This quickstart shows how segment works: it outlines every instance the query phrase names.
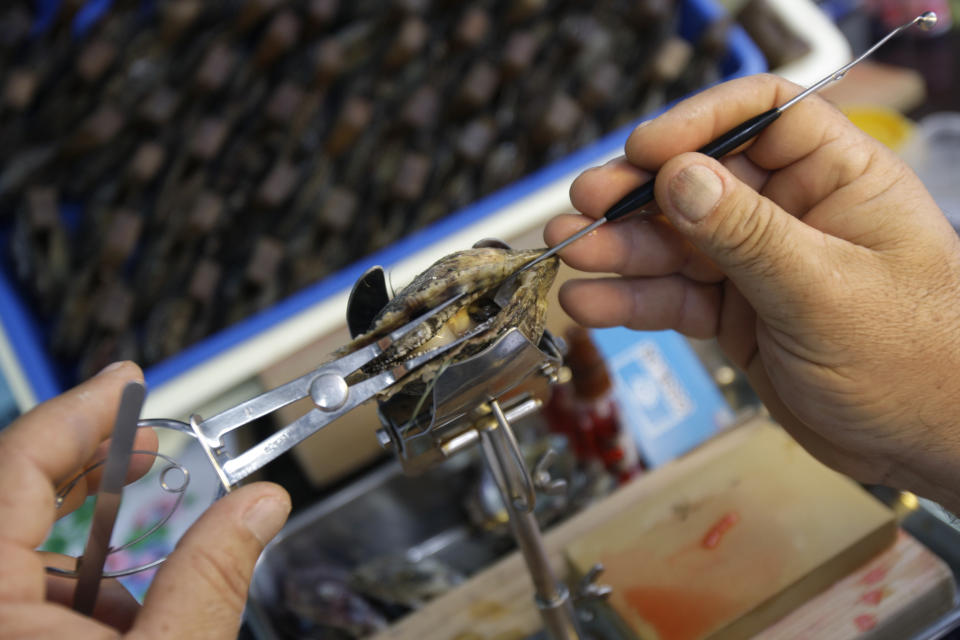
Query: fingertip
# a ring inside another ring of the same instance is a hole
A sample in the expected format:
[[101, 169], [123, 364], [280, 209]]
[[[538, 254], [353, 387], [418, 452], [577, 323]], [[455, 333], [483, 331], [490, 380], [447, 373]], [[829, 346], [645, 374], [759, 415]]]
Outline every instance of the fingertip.
[[576, 301], [576, 290], [581, 279], [571, 279], [562, 283], [557, 291], [558, 299], [562, 307], [572, 316], [573, 312], [577, 311], [576, 306], [570, 306], [570, 303]]
[[146, 596], [143, 610], [137, 620], [137, 627], [147, 633], [165, 631], [164, 637], [197, 636], [234, 637], [239, 626], [253, 570], [265, 544], [281, 529], [290, 511], [290, 499], [286, 491], [277, 484], [258, 482], [238, 488], [211, 505], [188, 530], [156, 575]]
[[576, 285], [577, 280], [572, 279], [562, 283], [557, 291], [558, 301], [562, 309], [577, 323], [583, 325], [580, 315], [580, 310], [577, 304]]
[[18, 419], [0, 434], [23, 457], [29, 460], [55, 486], [72, 476], [87, 463], [111, 432], [115, 420], [123, 389], [127, 382], [143, 380], [142, 371], [134, 362], [122, 361], [108, 367], [92, 378], [33, 408]]
[[[154, 455], [139, 454], [131, 457], [128, 474], [126, 480], [128, 484], [139, 479], [148, 473], [152, 467], [156, 459]], [[133, 446], [133, 451], [157, 452], [159, 445], [158, 436], [153, 428], [141, 428], [137, 430]]]
[[[159, 445], [158, 437], [153, 428], [146, 427], [137, 429], [132, 448], [132, 453], [125, 481], [126, 485], [138, 480], [148, 473], [156, 460], [155, 454]], [[87, 494], [91, 495], [97, 491], [103, 470], [102, 466], [89, 469], [85, 477]], [[85, 466], [104, 462], [107, 458], [112, 438], [108, 438], [102, 441]], [[65, 510], [61, 508], [61, 514]]]
[[554, 246], [578, 231], [589, 225], [592, 222], [583, 215], [575, 214], [561, 214], [550, 220], [544, 228], [543, 238], [548, 247]]
[[243, 511], [241, 518], [243, 526], [264, 546], [278, 534], [286, 522], [292, 507], [289, 495], [284, 491], [272, 488], [263, 493], [260, 497]]
[[261, 500], [267, 499], [279, 502], [289, 510], [292, 501], [287, 491], [281, 486], [273, 482], [260, 481], [247, 484], [233, 490], [214, 504], [225, 506], [221, 507], [228, 509], [239, 518], [248, 509]]
[[[660, 128], [657, 122], [659, 117], [657, 118], [646, 120], [637, 125], [630, 133], [624, 145], [624, 157], [630, 162], [642, 166], [646, 166], [649, 162], [648, 154], [643, 152], [648, 146], [652, 136], [656, 136], [657, 130]], [[648, 167], [653, 170], [657, 169], [656, 165], [652, 164]]]
[[607, 308], [609, 303], [619, 301], [606, 298], [598, 303], [597, 296], [603, 294], [603, 284], [601, 279], [572, 279], [563, 283], [558, 290], [558, 299], [562, 308], [574, 321], [583, 326], [597, 328], [616, 326], [617, 320], [605, 317], [609, 312]]
[[135, 441], [135, 448], [144, 450], [155, 451], [158, 449], [159, 443], [159, 439], [155, 430], [151, 427], [142, 427], [138, 429]]
[[291, 503], [291, 499], [289, 494], [286, 489], [277, 483], [266, 481], [260, 481], [251, 483], [234, 492], [243, 491], [248, 494], [246, 500], [251, 503], [266, 498], [276, 500], [285, 503], [289, 512]]
[[574, 208], [593, 219], [599, 219], [616, 202], [631, 190], [645, 183], [651, 178], [652, 174], [632, 164], [624, 156], [619, 156], [600, 166], [589, 169], [577, 176], [570, 188], [570, 198]]
[[636, 159], [635, 148], [642, 143], [637, 141], [644, 139], [643, 138], [650, 129], [652, 125], [656, 125], [657, 121], [665, 114], [661, 114], [653, 118], [649, 118], [638, 123], [629, 133], [625, 141], [623, 158], [631, 163], [635, 163]]
[[572, 182], [569, 191], [570, 201], [574, 208], [583, 213], [585, 209], [594, 209], [590, 205], [591, 201], [591, 197], [595, 190], [593, 184], [598, 178], [597, 173], [601, 171], [602, 166], [595, 166], [587, 169], [580, 173]]
[[143, 382], [144, 378], [142, 370], [134, 361], [127, 360], [110, 363], [93, 377], [94, 379], [103, 378], [112, 378]]
[[292, 509], [291, 499], [287, 491], [280, 485], [269, 482], [256, 482], [245, 486], [233, 492], [229, 497], [238, 502], [242, 501], [243, 505], [237, 505], [237, 511], [241, 525], [245, 528], [263, 545], [267, 544], [283, 527]]

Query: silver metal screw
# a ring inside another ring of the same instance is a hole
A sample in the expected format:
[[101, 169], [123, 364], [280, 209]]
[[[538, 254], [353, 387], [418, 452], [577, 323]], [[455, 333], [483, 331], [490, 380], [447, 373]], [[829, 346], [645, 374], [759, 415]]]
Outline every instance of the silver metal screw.
[[339, 409], [345, 404], [348, 397], [349, 390], [345, 380], [341, 376], [334, 374], [325, 374], [317, 377], [310, 383], [310, 394], [316, 407], [323, 411], [331, 412]]

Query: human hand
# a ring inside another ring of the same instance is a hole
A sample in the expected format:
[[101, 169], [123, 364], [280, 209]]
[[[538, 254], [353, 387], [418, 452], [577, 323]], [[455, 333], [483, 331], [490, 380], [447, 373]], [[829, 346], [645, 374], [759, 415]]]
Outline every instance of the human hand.
[[825, 463], [862, 481], [912, 489], [960, 512], [960, 303], [960, 241], [919, 180], [893, 153], [855, 128], [841, 113], [815, 95], [798, 103], [748, 145], [720, 161], [691, 152], [749, 117], [785, 102], [801, 89], [769, 74], [731, 81], [692, 97], [631, 133], [622, 158], [582, 173], [571, 187], [571, 201], [585, 216], [563, 215], [549, 222], [544, 235], [551, 246], [583, 227], [658, 169], [655, 194], [663, 216], [646, 221], [635, 218], [605, 225], [560, 253], [574, 268], [622, 277], [567, 281], [560, 291], [560, 302], [574, 319], [588, 326], [624, 326], [646, 330], [673, 329], [692, 337], [715, 337], [728, 357], [742, 368], [771, 413], [805, 447]]
[[[74, 569], [72, 559], [34, 550], [43, 542], [55, 519], [79, 507], [87, 493], [95, 492], [100, 473], [93, 472], [81, 480], [58, 511], [55, 506], [55, 489], [86, 467], [104, 457], [124, 384], [143, 377], [133, 363], [121, 363], [54, 399], [40, 405], [0, 432], [0, 638], [51, 637], [91, 638], [115, 637], [120, 630], [134, 637], [177, 637], [236, 638], [253, 567], [264, 545], [280, 530], [290, 510], [289, 497], [281, 487], [267, 483], [255, 483], [237, 490], [213, 504], [187, 532], [153, 579], [142, 608], [116, 580], [103, 580], [92, 618], [70, 610], [76, 579], [46, 576], [45, 564]], [[128, 481], [146, 473], [154, 459], [147, 456], [133, 456]], [[158, 443], [152, 430], [140, 429], [133, 448], [155, 450]]]

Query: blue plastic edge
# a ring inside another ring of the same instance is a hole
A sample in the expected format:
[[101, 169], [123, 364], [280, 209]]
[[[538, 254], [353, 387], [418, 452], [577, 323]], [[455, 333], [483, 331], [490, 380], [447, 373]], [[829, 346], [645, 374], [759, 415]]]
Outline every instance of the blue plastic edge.
[[37, 401], [41, 402], [58, 394], [61, 390], [51, 364], [42, 346], [43, 342], [36, 325], [17, 296], [16, 292], [6, 275], [0, 269], [0, 323], [14, 352], [15, 358]]
[[[263, 311], [218, 332], [178, 354], [147, 369], [145, 375], [148, 386], [156, 387], [335, 294], [350, 288], [358, 277], [371, 265], [379, 264], [387, 268], [409, 255], [460, 229], [477, 221], [571, 172], [621, 147], [636, 124], [623, 127], [502, 189], [382, 250], [353, 263], [319, 282], [289, 296]], [[25, 309], [2, 272], [0, 272], [0, 314], [24, 373], [38, 400], [42, 401], [60, 392], [53, 366], [44, 353], [40, 336]], [[740, 27], [735, 25], [729, 30], [729, 53], [722, 66], [726, 72], [723, 81], [766, 71], [766, 62], [761, 52]], [[685, 0], [680, 18], [680, 34], [689, 38], [725, 10], [713, 0]], [[647, 119], [668, 109], [672, 105], [666, 105], [641, 119]]]

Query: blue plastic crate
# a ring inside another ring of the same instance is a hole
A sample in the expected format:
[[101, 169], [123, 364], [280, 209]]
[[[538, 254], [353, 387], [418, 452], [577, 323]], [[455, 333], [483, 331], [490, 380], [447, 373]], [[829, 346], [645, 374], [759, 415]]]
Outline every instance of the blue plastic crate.
[[[217, 333], [187, 348], [179, 354], [148, 369], [145, 373], [148, 385], [156, 388], [209, 359], [324, 300], [351, 287], [354, 281], [373, 263], [388, 267], [444, 237], [491, 214], [578, 169], [589, 165], [621, 148], [635, 125], [628, 125], [492, 194], [428, 227], [414, 233], [382, 251], [372, 254], [281, 301], [273, 306]], [[0, 330], [5, 334], [37, 403], [61, 392], [54, 363], [44, 350], [40, 328], [7, 276], [0, 269]], [[724, 80], [762, 72], [767, 68], [764, 56], [738, 25], [730, 29], [727, 55], [719, 64]], [[679, 28], [681, 36], [695, 41], [703, 29], [726, 11], [714, 0], [683, 0], [680, 5]], [[110, 0], [97, 0], [88, 4], [78, 16], [84, 23], [75, 23], [74, 32], [80, 36], [97, 12], [109, 8]], [[58, 0], [47, 0], [38, 4], [48, 7], [58, 5]], [[145, 8], [153, 4], [144, 1]]]

